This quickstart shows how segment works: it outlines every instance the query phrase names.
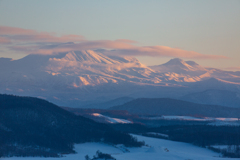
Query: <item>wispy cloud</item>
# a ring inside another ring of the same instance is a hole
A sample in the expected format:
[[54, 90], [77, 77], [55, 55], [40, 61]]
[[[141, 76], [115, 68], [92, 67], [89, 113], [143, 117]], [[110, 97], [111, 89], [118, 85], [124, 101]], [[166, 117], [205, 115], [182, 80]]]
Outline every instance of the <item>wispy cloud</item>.
[[8, 40], [16, 43], [23, 42], [33, 42], [35, 43], [40, 42], [44, 42], [48, 43], [50, 42], [54, 43], [59, 42], [70, 42], [68, 41], [75, 42], [79, 42], [84, 40], [84, 37], [79, 35], [70, 35], [58, 36], [54, 33], [42, 32], [38, 32], [33, 30], [18, 28], [14, 27], [0, 26], [0, 37], [3, 37]]
[[127, 49], [120, 49], [110, 52], [113, 52], [117, 54], [128, 55], [149, 56], [157, 56], [172, 57], [176, 57], [198, 59], [225, 59], [229, 57], [218, 55], [207, 55], [201, 54], [197, 52], [192, 51], [188, 51], [176, 48], [173, 48], [165, 46], [144, 46], [142, 47], [138, 47]]
[[0, 37], [0, 44], [10, 44], [10, 40], [9, 39], [4, 37]]
[[227, 67], [229, 68], [225, 68], [225, 70], [236, 71], [240, 71], [240, 67]]
[[155, 56], [174, 57], [198, 59], [223, 59], [228, 57], [217, 55], [206, 55], [196, 52], [192, 51], [188, 51], [176, 48], [172, 48], [165, 46], [137, 46], [136, 43], [138, 42], [126, 39], [121, 39], [113, 41], [109, 40], [86, 40], [83, 36], [79, 35], [70, 35], [58, 36], [54, 33], [42, 32], [38, 32], [33, 30], [11, 27], [4, 26], [0, 26], [0, 44], [6, 44], [1, 47], [5, 47], [16, 52], [23, 52], [29, 54], [52, 54], [60, 52], [64, 52], [80, 50], [84, 50], [105, 49], [105, 54], [113, 54], [133, 56], [140, 56], [138, 55], [147, 56]]

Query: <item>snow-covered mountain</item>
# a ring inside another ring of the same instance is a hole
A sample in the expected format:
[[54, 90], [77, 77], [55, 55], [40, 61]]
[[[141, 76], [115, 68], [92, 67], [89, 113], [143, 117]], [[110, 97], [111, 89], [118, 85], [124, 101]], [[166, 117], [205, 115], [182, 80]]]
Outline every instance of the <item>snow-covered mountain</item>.
[[172, 59], [166, 63], [161, 65], [154, 66], [150, 66], [150, 68], [151, 68], [158, 71], [163, 72], [174, 72], [178, 74], [195, 73], [195, 74], [199, 72], [203, 72], [208, 71], [205, 68], [199, 65], [193, 61], [185, 61], [181, 59], [177, 58], [173, 58], [175, 59]]
[[165, 85], [165, 83], [162, 84], [155, 71], [140, 63], [136, 58], [131, 57], [108, 56], [96, 51], [89, 50], [85, 51], [79, 51], [54, 54], [55, 55], [34, 55], [32, 54], [18, 60], [14, 60], [6, 58], [0, 58], [0, 92], [3, 93], [13, 94], [29, 96], [34, 96], [47, 99], [59, 105], [87, 105], [89, 103], [86, 102], [79, 104], [79, 101], [92, 101], [101, 102], [124, 96], [131, 92], [138, 92], [135, 86], [154, 85]]
[[205, 80], [210, 78], [214, 78], [227, 83], [240, 84], [240, 72], [224, 71], [219, 69], [211, 68], [206, 68], [201, 66], [195, 62], [193, 61], [185, 61], [178, 58], [175, 58], [164, 64], [155, 66], [150, 66], [149, 68], [153, 69], [155, 72], [159, 72], [162, 76], [163, 77], [168, 80], [173, 80], [179, 82], [195, 82]]
[[2, 77], [7, 78], [7, 81], [14, 79], [18, 79], [18, 83], [23, 83], [31, 79], [32, 79], [39, 84], [38, 80], [47, 78], [54, 79], [57, 77], [57, 82], [65, 84], [69, 87], [79, 87], [89, 85], [93, 86], [105, 83], [119, 83], [123, 82], [148, 83], [157, 83], [161, 81], [155, 77], [155, 72], [149, 68], [140, 63], [136, 58], [130, 57], [122, 57], [112, 56], [111, 58], [104, 55], [98, 52], [95, 52], [91, 50], [86, 51], [81, 51], [62, 53], [55, 55], [29, 55], [19, 60], [13, 60], [2, 58], [0, 60], [0, 68], [6, 68], [6, 70], [1, 72]]
[[37, 86], [44, 88], [48, 88], [52, 86], [70, 88], [76, 88], [89, 85], [93, 86], [106, 83], [115, 83], [117, 84], [124, 81], [143, 82], [148, 82], [154, 81], [147, 76], [155, 72], [141, 64], [137, 59], [129, 57], [124, 58], [118, 57], [114, 59], [103, 55], [103, 54], [92, 51], [82, 51], [74, 52], [62, 53], [55, 55], [29, 55], [19, 60], [14, 60], [2, 58], [0, 60], [0, 67], [6, 69], [1, 71], [1, 76], [0, 80], [2, 87], [7, 87], [4, 89], [10, 90], [14, 88], [14, 86], [19, 89], [24, 90], [25, 86], [32, 85], [32, 87]]
[[[74, 51], [49, 55], [40, 55], [32, 54], [18, 60], [14, 60], [7, 58], [0, 58], [0, 93], [14, 94], [44, 98], [59, 105], [72, 106], [80, 106], [108, 101], [120, 97], [127, 96], [135, 98], [140, 97], [146, 97], [150, 98], [165, 97], [175, 98], [182, 94], [189, 94], [193, 84], [188, 82], [205, 82], [196, 84], [204, 86], [207, 79], [214, 78], [222, 84], [230, 84], [234, 86], [239, 86], [240, 82], [240, 72], [232, 72], [209, 68], [205, 68], [192, 61], [184, 61], [180, 59], [173, 59], [166, 63], [161, 65], [148, 67], [142, 64], [134, 57], [108, 56], [99, 50], [84, 50], [82, 51]], [[202, 91], [200, 86], [194, 88], [199, 88], [196, 92]]]

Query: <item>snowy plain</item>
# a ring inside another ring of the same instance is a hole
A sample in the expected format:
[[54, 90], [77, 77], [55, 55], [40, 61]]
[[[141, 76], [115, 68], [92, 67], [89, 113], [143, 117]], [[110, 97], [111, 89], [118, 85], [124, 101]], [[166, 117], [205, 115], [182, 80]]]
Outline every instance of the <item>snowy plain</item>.
[[30, 157], [18, 157], [2, 158], [2, 160], [59, 160], [85, 160], [85, 155], [89, 155], [91, 157], [96, 154], [97, 149], [104, 153], [109, 153], [118, 160], [237, 160], [237, 158], [224, 158], [220, 157], [221, 155], [205, 148], [201, 148], [187, 143], [177, 142], [172, 141], [168, 140], [159, 139], [146, 137], [142, 136], [134, 135], [140, 141], [145, 141], [148, 146], [146, 146], [139, 148], [126, 148], [130, 152], [125, 152], [123, 146], [113, 146], [105, 144], [97, 143], [93, 143], [75, 144], [75, 150], [77, 154], [64, 155], [64, 157], [58, 158], [52, 158]]
[[[166, 115], [159, 117], [153, 117], [147, 118], [153, 120], [158, 120], [162, 119], [167, 120], [175, 120], [192, 121], [204, 121], [209, 122], [208, 125], [221, 126], [240, 126], [240, 120], [239, 122], [238, 118], [233, 118], [213, 117], [203, 117], [203, 118], [187, 116], [164, 116]], [[101, 117], [105, 118], [108, 123], [131, 123], [133, 122], [124, 119], [114, 118], [97, 113], [93, 113], [92, 115], [96, 117]]]
[[96, 113], [91, 114], [96, 117], [102, 117], [106, 119], [108, 123], [131, 123], [133, 122], [124, 119], [114, 118], [102, 115], [103, 114]]
[[148, 119], [156, 120], [160, 119], [171, 120], [175, 119], [180, 120], [198, 121], [230, 121], [228, 122], [233, 121], [238, 121], [238, 118], [230, 118], [216, 117], [218, 118], [212, 117], [201, 117], [203, 118], [188, 116], [171, 116], [163, 115], [165, 116], [156, 117], [152, 117]]

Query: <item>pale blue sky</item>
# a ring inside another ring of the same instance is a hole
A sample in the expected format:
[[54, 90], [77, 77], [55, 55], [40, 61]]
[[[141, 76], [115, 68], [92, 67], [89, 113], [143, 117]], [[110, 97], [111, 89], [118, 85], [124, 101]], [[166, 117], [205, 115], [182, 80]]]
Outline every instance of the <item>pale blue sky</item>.
[[[91, 0], [84, 1], [78, 0], [12, 0], [0, 0], [0, 25], [3, 26], [17, 27], [27, 29], [31, 29], [39, 31], [54, 32], [61, 34], [73, 34], [82, 35], [91, 40], [105, 40], [128, 39], [138, 41], [141, 46], [147, 45], [152, 46], [156, 45], [167, 46], [174, 48], [179, 48], [190, 51], [194, 51], [202, 54], [221, 55], [230, 57], [230, 59], [216, 60], [203, 60], [193, 59], [202, 65], [206, 66], [223, 68], [228, 67], [240, 67], [240, 0], [167, 0], [163, 1], [159, 0]], [[148, 65], [160, 64], [170, 59], [161, 57], [138, 57], [140, 61]], [[17, 58], [23, 55], [19, 55], [0, 52], [0, 56]]]

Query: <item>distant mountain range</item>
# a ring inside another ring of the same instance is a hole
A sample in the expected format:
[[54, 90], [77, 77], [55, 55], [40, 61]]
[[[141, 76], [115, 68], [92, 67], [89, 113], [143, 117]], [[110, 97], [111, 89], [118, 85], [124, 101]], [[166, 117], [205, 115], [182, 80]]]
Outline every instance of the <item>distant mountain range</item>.
[[173, 59], [166, 63], [161, 65], [148, 67], [142, 64], [134, 57], [107, 56], [99, 50], [85, 50], [83, 51], [76, 51], [61, 53], [50, 55], [30, 55], [18, 60], [14, 60], [6, 58], [0, 58], [0, 68], [6, 68], [0, 71], [0, 93], [14, 94], [18, 95], [31, 96], [43, 98], [62, 106], [79, 107], [87, 106], [90, 107], [94, 104], [103, 104], [108, 101], [122, 97], [130, 97], [137, 98], [141, 97], [154, 98], [164, 97], [175, 98], [180, 98], [184, 95], [197, 92], [202, 92], [211, 89], [215, 89], [231, 91], [239, 93], [240, 89], [240, 72], [225, 71], [217, 69], [203, 67], [192, 61], [184, 61], [177, 58]]
[[203, 104], [208, 104], [225, 106], [229, 107], [240, 108], [240, 93], [238, 92], [229, 91], [225, 90], [217, 90], [211, 89], [213, 90], [208, 90], [201, 92], [192, 93], [181, 97], [181, 100]]
[[139, 98], [121, 105], [108, 108], [111, 110], [123, 110], [127, 111], [132, 114], [145, 115], [145, 116], [154, 115], [158, 115], [190, 116], [211, 117], [225, 117], [236, 118], [240, 118], [240, 108], [232, 108], [214, 105], [210, 105], [200, 104], [178, 100], [166, 98]]
[[83, 106], [80, 107], [83, 108], [90, 108], [94, 109], [92, 108], [97, 109], [107, 109], [114, 106], [124, 104], [130, 101], [134, 100], [134, 98], [130, 97], [121, 97], [116, 99], [115, 99], [105, 102], [101, 103], [91, 104]]

